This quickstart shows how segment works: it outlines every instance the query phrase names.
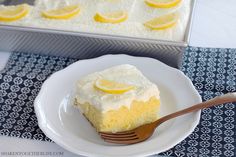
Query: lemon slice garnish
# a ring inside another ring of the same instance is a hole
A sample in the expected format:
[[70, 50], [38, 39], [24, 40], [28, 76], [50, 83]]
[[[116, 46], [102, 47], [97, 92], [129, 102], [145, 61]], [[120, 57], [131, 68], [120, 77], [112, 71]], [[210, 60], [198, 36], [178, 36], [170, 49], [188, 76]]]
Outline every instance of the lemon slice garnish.
[[78, 5], [71, 5], [61, 8], [55, 9], [44, 11], [42, 12], [42, 16], [47, 18], [54, 19], [69, 19], [73, 17], [78, 14], [79, 14], [80, 10], [80, 6]]
[[173, 14], [169, 14], [158, 17], [146, 22], [147, 23], [144, 23], [145, 26], [153, 30], [161, 30], [169, 28], [175, 25], [176, 24], [179, 17], [177, 13], [171, 13]]
[[176, 6], [183, 0], [145, 0], [145, 3], [150, 6], [156, 8], [171, 8]]
[[98, 79], [95, 83], [95, 87], [100, 90], [107, 93], [112, 94], [121, 94], [126, 92], [132, 89], [134, 89], [134, 86], [122, 83], [119, 83], [117, 82], [104, 79]]
[[3, 9], [0, 10], [0, 21], [7, 22], [15, 21], [20, 19], [24, 17], [28, 14], [30, 9], [29, 5], [25, 4], [21, 4], [21, 5], [12, 6], [8, 6]]
[[96, 13], [96, 15], [94, 17], [95, 21], [105, 23], [114, 23], [112, 24], [118, 23], [125, 22], [123, 21], [127, 20], [128, 16], [128, 13], [124, 11], [113, 11], [115, 12], [105, 13]]

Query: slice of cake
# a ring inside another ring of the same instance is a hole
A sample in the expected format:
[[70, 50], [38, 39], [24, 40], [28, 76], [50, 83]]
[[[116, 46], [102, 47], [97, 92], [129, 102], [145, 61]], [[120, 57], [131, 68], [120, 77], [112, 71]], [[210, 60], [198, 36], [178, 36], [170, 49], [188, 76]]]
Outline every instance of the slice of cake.
[[97, 130], [99, 132], [117, 132], [129, 130], [137, 127], [144, 124], [153, 122], [153, 121], [157, 120], [159, 111], [160, 103], [159, 91], [156, 85], [148, 80], [137, 68], [131, 65], [125, 64], [123, 65], [115, 66], [100, 72], [96, 72], [85, 77], [78, 81], [77, 87], [76, 102], [75, 104], [85, 116]]

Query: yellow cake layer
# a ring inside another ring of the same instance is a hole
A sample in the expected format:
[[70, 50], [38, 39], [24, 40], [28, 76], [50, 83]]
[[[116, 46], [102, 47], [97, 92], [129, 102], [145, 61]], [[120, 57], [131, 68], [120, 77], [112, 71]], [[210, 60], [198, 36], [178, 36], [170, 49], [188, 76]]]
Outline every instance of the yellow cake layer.
[[149, 123], [154, 121], [157, 120], [160, 107], [160, 100], [159, 100], [155, 97], [151, 97], [148, 101], [144, 102], [140, 101], [133, 101], [129, 109], [125, 106], [120, 107], [118, 110], [110, 110], [104, 113], [101, 112], [92, 105], [88, 103], [82, 104], [77, 104], [81, 109], [86, 117], [98, 131], [103, 132], [117, 132], [129, 130], [137, 127], [141, 125]]

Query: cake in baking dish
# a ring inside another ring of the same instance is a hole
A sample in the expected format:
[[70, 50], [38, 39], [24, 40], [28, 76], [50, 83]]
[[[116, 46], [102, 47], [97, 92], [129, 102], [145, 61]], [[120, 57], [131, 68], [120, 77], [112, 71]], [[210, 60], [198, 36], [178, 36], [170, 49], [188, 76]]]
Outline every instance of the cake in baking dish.
[[157, 39], [173, 41], [183, 41], [189, 18], [192, 0], [36, 0], [34, 5], [30, 6], [26, 4], [15, 6], [8, 6], [0, 5], [0, 24], [14, 25], [38, 28], [42, 28], [73, 31], [80, 32], [119, 35], [124, 36], [144, 38]]
[[160, 107], [160, 100], [158, 87], [147, 79], [135, 66], [125, 64], [112, 67], [108, 69], [90, 74], [79, 80], [77, 84], [76, 91], [75, 105], [84, 115], [91, 123], [95, 127], [98, 132], [118, 132], [132, 129], [144, 124], [150, 123], [158, 119], [158, 115]]

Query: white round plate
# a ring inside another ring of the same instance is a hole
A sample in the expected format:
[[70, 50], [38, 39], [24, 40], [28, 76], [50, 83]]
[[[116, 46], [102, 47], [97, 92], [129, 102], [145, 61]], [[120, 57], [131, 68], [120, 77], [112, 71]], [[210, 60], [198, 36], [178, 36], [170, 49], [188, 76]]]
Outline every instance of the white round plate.
[[88, 74], [108, 68], [116, 65], [125, 64], [130, 64], [135, 66], [142, 71], [145, 76], [158, 85], [160, 91], [161, 105], [161, 115], [165, 115], [190, 106], [197, 103], [201, 102], [201, 98], [191, 82], [181, 71], [170, 67], [154, 59], [141, 57], [134, 57], [126, 55], [106, 55], [95, 59], [83, 60], [74, 63], [66, 68], [51, 75], [44, 83], [36, 99], [34, 104], [39, 126], [46, 135], [56, 143], [62, 147], [76, 154], [87, 156], [98, 156], [103, 157], [107, 156], [116, 157], [120, 157], [145, 156], [162, 152], [171, 148], [187, 137], [194, 129], [198, 123], [200, 118], [200, 111], [185, 115], [169, 121], [158, 127], [152, 137], [145, 141], [137, 144], [129, 145], [117, 145], [104, 142], [99, 136], [91, 125], [73, 105], [76, 82], [82, 77]]

